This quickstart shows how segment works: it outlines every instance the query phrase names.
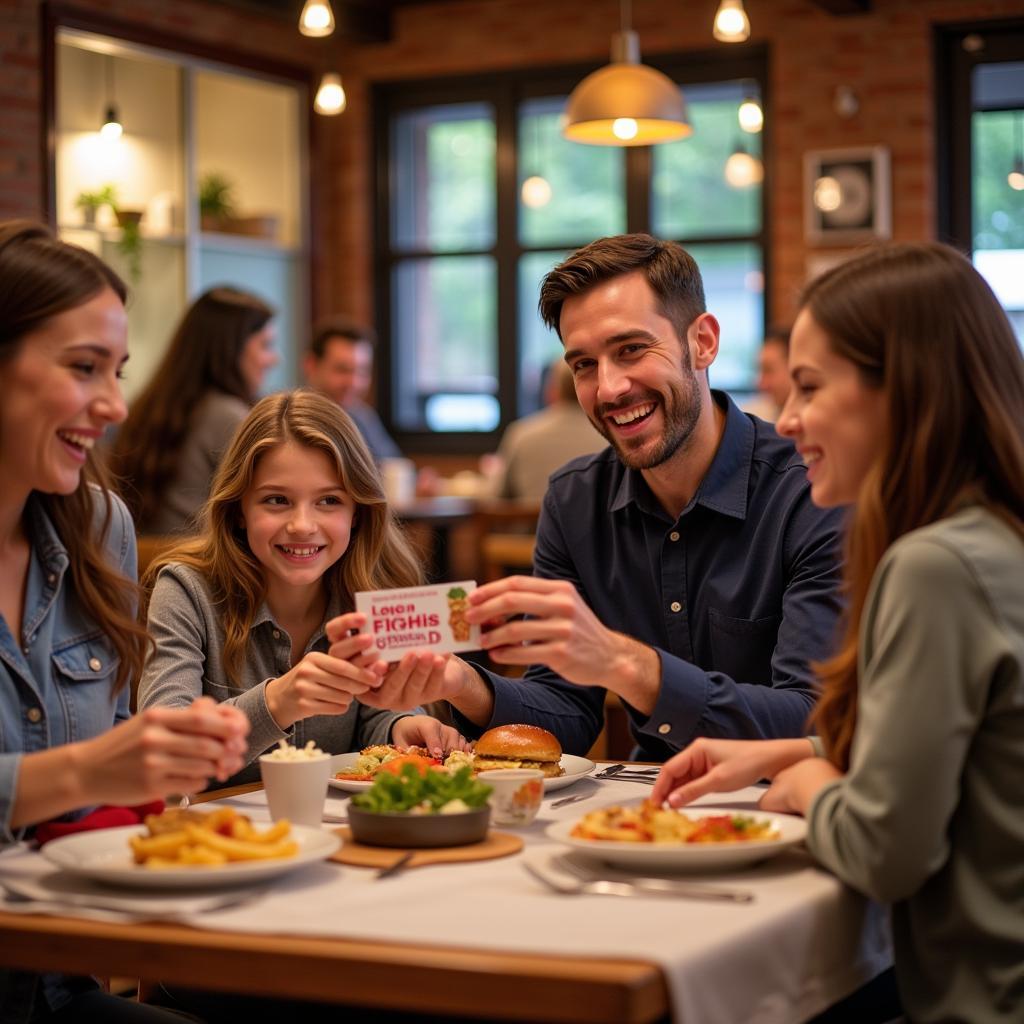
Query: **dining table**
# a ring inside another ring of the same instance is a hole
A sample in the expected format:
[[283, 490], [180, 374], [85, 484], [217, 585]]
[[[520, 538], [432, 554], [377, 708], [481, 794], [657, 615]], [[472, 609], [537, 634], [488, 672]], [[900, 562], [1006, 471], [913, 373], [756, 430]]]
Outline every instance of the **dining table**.
[[[427, 1012], [457, 1019], [635, 1024], [670, 1020], [688, 1024], [712, 1021], [799, 1024], [848, 995], [892, 963], [887, 913], [824, 871], [798, 846], [743, 869], [658, 877], [742, 894], [742, 901], [687, 897], [687, 884], [622, 895], [553, 892], [533, 872], [552, 874], [571, 851], [548, 831], [605, 805], [639, 802], [650, 787], [621, 775], [595, 779], [595, 772], [547, 795], [537, 818], [526, 828], [497, 830], [522, 839], [522, 850], [495, 859], [411, 866], [383, 879], [372, 869], [323, 860], [260, 885], [230, 904], [183, 905], [162, 915], [134, 907], [128, 890], [122, 910], [0, 901], [0, 964], [11, 968], [136, 977], [213, 990], [331, 1001], [384, 1011]], [[55, 869], [40, 853], [21, 843], [0, 853], [0, 886], [20, 876], [41, 877]], [[262, 788], [251, 785], [209, 794], [213, 806], [233, 806], [259, 823], [270, 820]], [[752, 787], [732, 794], [702, 798], [697, 804], [750, 813], [764, 790]], [[323, 829], [343, 828], [350, 794], [331, 788], [325, 803]]]

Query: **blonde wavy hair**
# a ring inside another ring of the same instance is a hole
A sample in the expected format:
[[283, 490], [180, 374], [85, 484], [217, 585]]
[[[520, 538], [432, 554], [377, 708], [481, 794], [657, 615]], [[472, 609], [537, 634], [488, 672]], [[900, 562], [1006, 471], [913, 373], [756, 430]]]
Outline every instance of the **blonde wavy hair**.
[[412, 586], [422, 582], [422, 567], [387, 504], [378, 470], [354, 421], [334, 402], [316, 392], [303, 389], [268, 396], [257, 403], [237, 430], [212, 482], [211, 494], [200, 515], [200, 534], [177, 545], [151, 564], [143, 583], [150, 590], [161, 568], [172, 562], [192, 567], [204, 576], [214, 601], [222, 611], [225, 634], [224, 665], [230, 681], [238, 680], [250, 627], [266, 595], [265, 571], [250, 549], [242, 521], [242, 498], [250, 487], [260, 458], [287, 441], [325, 453], [336, 467], [341, 487], [351, 496], [356, 507], [349, 549], [322, 577], [330, 599], [337, 596], [344, 608], [351, 609], [356, 591]]

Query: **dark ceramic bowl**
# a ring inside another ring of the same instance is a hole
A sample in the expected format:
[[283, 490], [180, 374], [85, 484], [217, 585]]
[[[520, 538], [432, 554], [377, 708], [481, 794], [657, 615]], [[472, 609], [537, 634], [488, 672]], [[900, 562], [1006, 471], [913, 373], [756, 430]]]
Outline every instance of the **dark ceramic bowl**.
[[462, 813], [446, 814], [374, 813], [349, 804], [348, 817], [353, 839], [366, 845], [411, 848], [444, 847], [470, 844], [483, 841], [487, 833], [490, 817], [490, 806]]

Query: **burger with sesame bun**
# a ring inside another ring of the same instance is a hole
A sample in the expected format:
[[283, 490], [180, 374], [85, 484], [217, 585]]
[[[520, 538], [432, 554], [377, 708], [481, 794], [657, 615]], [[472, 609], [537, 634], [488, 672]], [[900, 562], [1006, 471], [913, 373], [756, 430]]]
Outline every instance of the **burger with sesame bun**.
[[473, 765], [474, 771], [479, 772], [497, 769], [529, 768], [541, 770], [546, 777], [557, 777], [564, 774], [560, 761], [562, 750], [559, 742], [553, 734], [539, 727], [523, 724], [513, 724], [493, 728], [484, 733], [475, 743]]

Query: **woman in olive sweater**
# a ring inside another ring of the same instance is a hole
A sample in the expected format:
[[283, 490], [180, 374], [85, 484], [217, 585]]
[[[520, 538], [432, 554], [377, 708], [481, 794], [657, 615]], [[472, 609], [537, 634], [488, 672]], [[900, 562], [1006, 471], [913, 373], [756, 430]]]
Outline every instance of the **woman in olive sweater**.
[[666, 764], [652, 796], [679, 806], [706, 792], [736, 789], [765, 776], [773, 780], [761, 803], [763, 808], [806, 815], [809, 848], [818, 860], [857, 890], [893, 905], [896, 976], [905, 1009], [913, 1022], [1020, 1022], [1024, 1011], [1024, 357], [996, 297], [966, 259], [943, 245], [888, 246], [841, 265], [810, 284], [793, 331], [789, 365], [794, 388], [777, 424], [806, 459], [813, 500], [823, 506], [852, 504], [845, 569], [849, 605], [844, 639], [836, 656], [819, 668], [824, 690], [813, 719], [818, 737], [758, 743], [699, 740]]

